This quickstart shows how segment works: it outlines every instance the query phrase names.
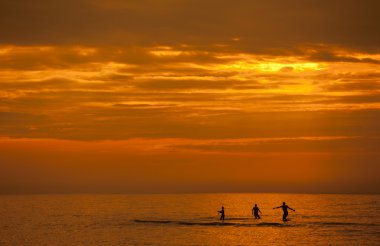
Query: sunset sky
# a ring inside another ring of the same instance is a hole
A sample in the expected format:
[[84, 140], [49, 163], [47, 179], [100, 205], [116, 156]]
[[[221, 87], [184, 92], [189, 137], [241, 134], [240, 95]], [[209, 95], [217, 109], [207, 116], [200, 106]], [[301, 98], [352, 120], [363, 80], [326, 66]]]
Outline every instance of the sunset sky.
[[0, 0], [0, 193], [61, 192], [127, 192], [311, 192], [380, 193], [380, 0], [236, 0], [232, 1], [196, 0]]

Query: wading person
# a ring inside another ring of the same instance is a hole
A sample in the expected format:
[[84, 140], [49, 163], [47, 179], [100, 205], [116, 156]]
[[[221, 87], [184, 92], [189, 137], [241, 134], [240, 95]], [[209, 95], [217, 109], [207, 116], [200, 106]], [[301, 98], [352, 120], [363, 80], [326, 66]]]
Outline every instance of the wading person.
[[261, 215], [262, 213], [256, 203], [252, 209], [252, 214], [254, 215], [255, 219], [261, 219], [260, 214], [259, 216], [259, 212]]
[[224, 207], [222, 206], [221, 210], [217, 212], [220, 213], [220, 220], [224, 221], [225, 216]]
[[293, 210], [291, 211], [296, 211], [285, 204], [287, 203], [283, 202], [283, 205], [278, 207], [272, 208], [275, 209], [282, 208], [283, 212], [283, 221], [286, 222], [287, 220], [288, 213], [288, 209]]

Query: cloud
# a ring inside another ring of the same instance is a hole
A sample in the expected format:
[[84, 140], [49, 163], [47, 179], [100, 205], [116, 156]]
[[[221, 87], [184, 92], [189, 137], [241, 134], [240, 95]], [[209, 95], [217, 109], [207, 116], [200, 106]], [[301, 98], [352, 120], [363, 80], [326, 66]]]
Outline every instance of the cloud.
[[44, 80], [36, 81], [20, 81], [14, 82], [16, 81], [8, 82], [1, 82], [0, 85], [0, 89], [3, 90], [32, 90], [30, 91], [36, 90], [40, 90], [42, 89], [47, 90], [51, 89], [62, 90], [69, 89], [76, 85], [75, 81], [57, 77], [58, 78], [53, 78]]
[[354, 56], [346, 55], [339, 55], [335, 54], [330, 51], [318, 51], [313, 53], [308, 56], [307, 57], [308, 60], [316, 61], [331, 62], [345, 62], [356, 63], [354, 62], [361, 63], [367, 63], [380, 64], [380, 60], [371, 58], [359, 58]]
[[246, 86], [256, 89], [264, 89], [272, 86], [263, 85], [253, 81], [235, 81], [227, 79], [223, 80], [206, 80], [198, 79], [194, 80], [188, 79], [189, 80], [179, 79], [167, 79], [159, 79], [144, 81], [139, 81], [135, 86], [139, 88], [147, 89], [160, 90], [196, 89], [200, 90], [205, 89], [219, 89], [238, 88], [241, 86]]
[[328, 91], [346, 91], [344, 92], [351, 91], [375, 91], [380, 89], [380, 83], [375, 82], [371, 81], [363, 81], [361, 82], [339, 82], [324, 86], [324, 89]]
[[[214, 138], [269, 137], [328, 135], [337, 133], [367, 135], [367, 131], [378, 134], [371, 122], [363, 121], [364, 129], [352, 124], [361, 112], [377, 120], [379, 105], [377, 64], [348, 62], [343, 65], [333, 60], [329, 64], [310, 62], [302, 56], [269, 56], [240, 53], [209, 52], [210, 59], [199, 59], [200, 51], [186, 47], [184, 51], [172, 47], [118, 48], [97, 48], [72, 46], [56, 47], [3, 47], [0, 56], [9, 63], [0, 69], [0, 111], [20, 114], [48, 116], [41, 122], [20, 122], [15, 128], [5, 123], [0, 124], [2, 135], [10, 137], [31, 137], [92, 140], [107, 139], [126, 139], [138, 137], [168, 138], [173, 137]], [[337, 115], [344, 115], [344, 111], [353, 118], [351, 123], [349, 119], [330, 120]], [[129, 59], [129, 54], [145, 56], [144, 61]], [[40, 52], [48, 56], [47, 60], [36, 55]], [[32, 131], [22, 131], [17, 127], [34, 129]], [[48, 65], [51, 60], [55, 62], [53, 66]]]
[[2, 43], [23, 45], [44, 44], [132, 44], [137, 43], [151, 45], [155, 43], [168, 45], [181, 44], [192, 44], [200, 46], [219, 44], [233, 45], [242, 50], [255, 53], [267, 52], [272, 53], [294, 49], [299, 44], [338, 44], [348, 48], [371, 52], [379, 52], [380, 36], [374, 30], [378, 29], [378, 16], [376, 11], [379, 7], [379, 3], [373, 0], [357, 1], [346, 1], [343, 6], [341, 1], [308, 1], [294, 0], [287, 2], [276, 0], [261, 2], [254, 2], [242, 0], [231, 2], [221, 2], [213, 0], [201, 1], [130, 1], [126, 3], [119, 1], [69, 1], [63, 2], [55, 0], [51, 1], [41, 0], [30, 3], [20, 0], [10, 1], [1, 1], [1, 20], [0, 31], [7, 34], [2, 39]]
[[234, 153], [279, 153], [292, 152], [301, 153], [318, 152], [327, 153], [368, 152], [373, 153], [377, 152], [377, 147], [380, 143], [380, 138], [362, 137], [333, 137], [307, 137], [285, 138], [265, 138], [249, 139], [245, 138], [241, 139], [233, 139], [219, 140], [190, 143], [183, 143], [180, 145], [171, 145], [172, 148], [186, 149], [204, 151], [202, 152], [221, 153], [231, 152]]
[[[195, 101], [192, 96], [187, 104], [183, 99], [168, 101], [167, 99], [148, 103], [138, 103], [134, 100], [122, 103], [106, 102], [107, 94], [104, 95], [103, 103], [89, 103], [96, 95], [77, 93], [73, 95], [69, 93], [52, 94], [50, 99], [39, 99], [39, 97], [16, 100], [11, 104], [7, 102], [4, 104], [14, 108], [11, 114], [24, 115], [20, 112], [29, 112], [30, 117], [14, 117], [7, 120], [9, 113], [4, 112], [4, 119], [0, 124], [0, 132], [2, 136], [15, 137], [72, 139], [87, 140], [145, 138], [185, 138], [208, 139], [269, 137], [292, 137], [334, 135], [351, 136], [376, 136], [380, 134], [377, 124], [380, 116], [378, 110], [360, 110], [298, 111], [259, 112], [250, 110], [251, 107], [255, 108], [256, 104], [240, 102], [244, 106], [233, 106], [227, 101], [210, 101], [209, 95], [204, 95], [204, 101]], [[22, 131], [22, 129], [32, 129], [32, 131]], [[259, 99], [257, 105], [263, 104]]]
[[[371, 103], [380, 103], [380, 94], [378, 93], [371, 93], [373, 94], [361, 95], [345, 96], [337, 98], [336, 101], [336, 102], [345, 103], [354, 103], [358, 104]], [[376, 104], [375, 107], [376, 109]]]

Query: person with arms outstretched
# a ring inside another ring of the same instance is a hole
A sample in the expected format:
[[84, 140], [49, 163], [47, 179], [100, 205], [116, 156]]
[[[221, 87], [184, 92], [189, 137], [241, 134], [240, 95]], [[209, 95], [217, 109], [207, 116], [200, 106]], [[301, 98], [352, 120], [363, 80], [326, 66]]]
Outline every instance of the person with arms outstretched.
[[254, 215], [255, 219], [261, 219], [260, 214], [259, 216], [259, 212], [261, 215], [262, 213], [258, 207], [256, 203], [255, 205], [252, 209], [252, 214]]
[[222, 209], [219, 211], [217, 212], [220, 213], [220, 220], [224, 221], [225, 215], [224, 208], [222, 205]]
[[287, 220], [288, 213], [288, 209], [289, 209], [295, 212], [296, 211], [285, 204], [287, 203], [283, 202], [283, 205], [278, 207], [272, 208], [275, 209], [282, 208], [283, 212], [283, 221], [286, 222]]

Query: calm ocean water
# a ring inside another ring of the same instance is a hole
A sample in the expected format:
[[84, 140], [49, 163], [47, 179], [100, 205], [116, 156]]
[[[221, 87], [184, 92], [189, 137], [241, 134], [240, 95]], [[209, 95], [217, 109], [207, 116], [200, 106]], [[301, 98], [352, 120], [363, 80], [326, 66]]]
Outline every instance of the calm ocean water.
[[[380, 195], [310, 195], [288, 194], [186, 194], [184, 195], [46, 195], [0, 196], [0, 245], [149, 245], [380, 245]], [[289, 206], [296, 209], [296, 212], [289, 211], [290, 222], [281, 222], [282, 211], [271, 209], [275, 206], [279, 206], [285, 200]], [[251, 215], [252, 203], [257, 203], [263, 213], [261, 220], [254, 220]], [[223, 204], [226, 211], [226, 219], [224, 223], [219, 222], [217, 212]]]

